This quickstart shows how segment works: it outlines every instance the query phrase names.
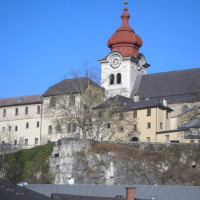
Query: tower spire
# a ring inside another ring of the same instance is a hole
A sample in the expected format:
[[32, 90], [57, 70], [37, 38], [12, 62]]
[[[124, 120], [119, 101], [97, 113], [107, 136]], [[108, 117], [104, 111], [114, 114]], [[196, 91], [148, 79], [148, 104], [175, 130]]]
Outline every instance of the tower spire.
[[124, 6], [124, 11], [121, 16], [122, 20], [122, 24], [120, 28], [118, 28], [114, 34], [109, 39], [107, 44], [108, 46], [111, 50], [111, 52], [119, 52], [122, 56], [123, 57], [127, 57], [131, 56], [135, 58], [139, 55], [139, 50], [142, 45], [142, 40], [129, 25], [129, 20], [130, 16], [127, 11], [128, 11], [127, 5], [129, 1], [125, 0], [124, 2], [125, 8]]

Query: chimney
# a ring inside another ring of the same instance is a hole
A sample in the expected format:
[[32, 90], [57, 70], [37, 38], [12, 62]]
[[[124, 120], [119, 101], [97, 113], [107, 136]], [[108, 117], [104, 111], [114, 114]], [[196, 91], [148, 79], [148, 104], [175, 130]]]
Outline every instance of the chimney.
[[163, 99], [163, 104], [166, 108], [167, 106], [167, 100], [165, 99]]
[[135, 188], [126, 188], [126, 200], [135, 200]]
[[133, 98], [134, 102], [139, 102], [139, 95], [134, 95], [134, 100]]

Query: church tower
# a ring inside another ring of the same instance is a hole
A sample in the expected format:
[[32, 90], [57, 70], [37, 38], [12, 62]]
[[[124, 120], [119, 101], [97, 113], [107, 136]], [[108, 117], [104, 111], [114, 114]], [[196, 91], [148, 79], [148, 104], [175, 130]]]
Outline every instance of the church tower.
[[139, 50], [142, 45], [142, 40], [129, 25], [129, 20], [130, 16], [127, 12], [128, 10], [126, 6], [127, 2], [125, 0], [125, 6], [124, 11], [121, 16], [122, 20], [122, 24], [120, 28], [118, 28], [116, 32], [110, 37], [107, 44], [111, 51], [109, 55], [99, 61], [101, 64], [101, 86], [105, 88], [106, 94], [106, 98], [112, 97], [116, 95], [121, 95], [130, 98], [135, 82], [137, 76], [141, 75], [146, 74], [146, 69], [149, 65], [147, 64], [143, 55], [139, 53]]

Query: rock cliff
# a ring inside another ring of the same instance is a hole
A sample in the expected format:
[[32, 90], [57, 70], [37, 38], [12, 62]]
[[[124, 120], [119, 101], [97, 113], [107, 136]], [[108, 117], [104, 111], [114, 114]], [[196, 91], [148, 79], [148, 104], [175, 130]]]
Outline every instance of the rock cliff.
[[188, 145], [172, 144], [168, 145], [156, 144], [120, 143], [99, 142], [74, 139], [64, 139], [58, 142], [53, 151], [50, 164], [50, 171], [54, 178], [53, 182], [57, 184], [74, 184], [72, 183], [81, 184], [175, 184], [196, 185], [200, 185], [200, 145]]

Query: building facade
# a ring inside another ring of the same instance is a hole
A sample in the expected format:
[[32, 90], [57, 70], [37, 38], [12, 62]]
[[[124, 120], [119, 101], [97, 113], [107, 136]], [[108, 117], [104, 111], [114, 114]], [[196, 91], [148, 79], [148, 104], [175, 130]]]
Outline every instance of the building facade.
[[[142, 40], [129, 25], [129, 16], [127, 6], [121, 16], [122, 20], [122, 24], [110, 38], [107, 44], [110, 49], [110, 53], [100, 60], [101, 66], [101, 87], [88, 78], [77, 78], [64, 80], [54, 85], [41, 95], [36, 95], [12, 98], [0, 99], [0, 137], [1, 143], [10, 143], [18, 147], [30, 147], [47, 143], [49, 141], [56, 141], [64, 137], [75, 137], [87, 139], [127, 140], [143, 142], [200, 142], [199, 119], [200, 114], [198, 112], [195, 117], [196, 120], [187, 127], [184, 127], [184, 123], [180, 124], [179, 122], [182, 116], [186, 114], [186, 110], [196, 109], [200, 104], [200, 68], [162, 73], [151, 74], [147, 74], [147, 70], [150, 66], [146, 61], [145, 56], [139, 51], [142, 44]], [[107, 116], [103, 118], [100, 115], [101, 110], [112, 111], [112, 117]], [[187, 132], [189, 128], [196, 131]]]

